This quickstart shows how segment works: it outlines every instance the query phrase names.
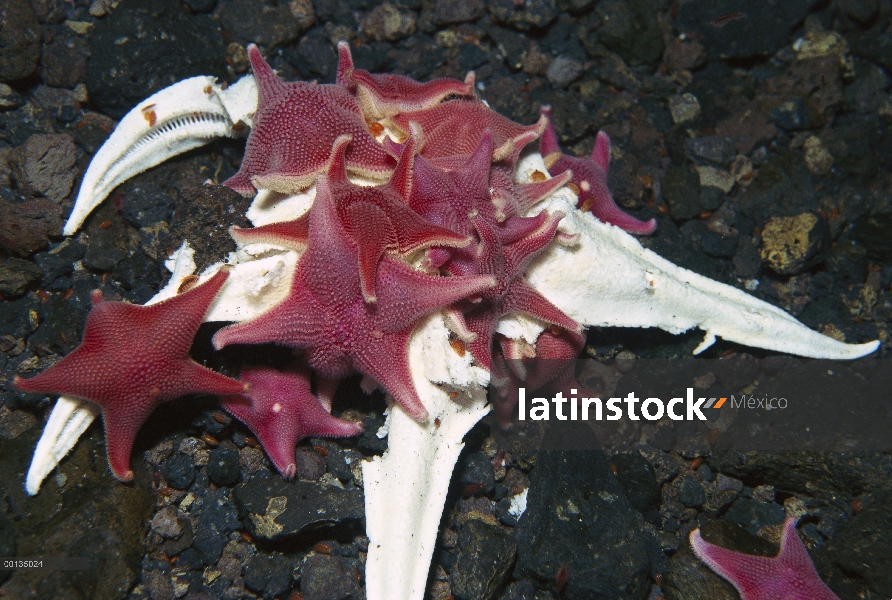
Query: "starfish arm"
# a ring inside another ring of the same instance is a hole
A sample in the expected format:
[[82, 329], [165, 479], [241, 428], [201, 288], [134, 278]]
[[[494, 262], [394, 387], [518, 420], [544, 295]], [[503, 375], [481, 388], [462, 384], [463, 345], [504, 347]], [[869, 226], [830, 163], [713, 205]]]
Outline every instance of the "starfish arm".
[[744, 554], [726, 549], [707, 542], [702, 539], [699, 529], [691, 533], [690, 542], [696, 556], [714, 571], [730, 582], [741, 595], [742, 600], [759, 600], [759, 596], [753, 595], [763, 582], [764, 578], [771, 574], [771, 558]]
[[218, 350], [232, 344], [252, 344], [275, 343], [297, 349], [312, 346], [321, 335], [320, 320], [323, 308], [312, 296], [307, 289], [295, 281], [290, 294], [286, 299], [253, 320], [228, 326], [216, 332], [212, 339], [213, 347]]
[[104, 407], [102, 412], [105, 430], [108, 462], [115, 477], [122, 481], [131, 481], [134, 475], [129, 466], [133, 443], [139, 429], [151, 413], [155, 405], [154, 401], [147, 396], [129, 398], [127, 405], [108, 408]]
[[309, 220], [307, 214], [295, 220], [274, 223], [258, 227], [249, 228], [231, 227], [229, 231], [232, 238], [241, 246], [258, 243], [268, 244], [284, 248], [302, 251], [306, 249], [308, 240], [308, 226]]
[[572, 180], [573, 174], [571, 170], [567, 170], [549, 179], [539, 182], [523, 184], [514, 184], [514, 196], [517, 207], [516, 210], [517, 214], [525, 214], [535, 205], [552, 194]]
[[478, 293], [495, 285], [495, 279], [490, 276], [446, 277], [431, 276], [417, 271], [398, 261], [385, 256], [379, 266], [377, 289], [379, 290], [377, 319], [382, 329], [392, 331], [402, 329], [412, 324], [421, 317], [457, 301]]
[[336, 83], [350, 89], [354, 87], [352, 80], [352, 73], [354, 69], [354, 63], [348, 42], [342, 40], [337, 43], [338, 59], [338, 63], [336, 77]]
[[605, 173], [609, 172], [611, 157], [611, 143], [608, 135], [603, 131], [599, 131], [596, 140], [593, 150], [589, 159]]
[[581, 332], [581, 326], [555, 306], [534, 288], [521, 279], [516, 279], [512, 284], [502, 303], [502, 314], [509, 314], [515, 312], [525, 314], [560, 327], [572, 332]]
[[406, 412], [409, 416], [421, 424], [428, 419], [428, 412], [421, 400], [413, 383], [409, 365], [408, 351], [411, 329], [407, 328], [394, 333], [384, 333], [373, 352], [367, 348], [360, 348], [354, 358], [357, 370], [377, 381]]
[[383, 210], [371, 202], [358, 201], [346, 208], [347, 228], [357, 230], [352, 237], [358, 248], [358, 256], [360, 284], [365, 301], [370, 303], [376, 301], [375, 285], [379, 262], [388, 248], [394, 248], [398, 246], [396, 229]]

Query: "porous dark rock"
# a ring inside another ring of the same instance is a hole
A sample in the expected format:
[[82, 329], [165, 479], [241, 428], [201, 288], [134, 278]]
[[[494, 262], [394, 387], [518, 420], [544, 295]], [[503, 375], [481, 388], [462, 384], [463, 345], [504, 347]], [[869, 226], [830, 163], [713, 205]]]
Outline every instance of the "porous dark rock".
[[6, 82], [22, 79], [32, 74], [37, 67], [41, 50], [41, 28], [29, 0], [1, 0], [0, 5], [0, 81]]
[[454, 565], [450, 579], [453, 591], [459, 598], [481, 600], [492, 598], [505, 579], [514, 561], [517, 545], [513, 537], [498, 526], [479, 519], [471, 518], [465, 522], [458, 536], [458, 542]]
[[568, 599], [590, 600], [599, 597], [644, 599], [650, 587], [650, 558], [640, 516], [630, 505], [600, 450], [593, 447], [590, 451], [578, 449], [596, 444], [586, 426], [586, 431], [578, 430], [573, 434], [562, 433], [560, 443], [571, 444], [571, 440], [579, 441], [574, 450], [543, 450], [538, 453], [527, 500], [527, 509], [517, 526], [518, 560], [514, 572], [515, 578], [535, 580], [538, 585], [555, 592], [555, 574], [562, 566], [571, 574], [561, 594]]
[[338, 556], [322, 554], [315, 554], [306, 559], [301, 568], [301, 576], [300, 591], [304, 600], [347, 600], [358, 597], [361, 591], [354, 570], [346, 560]]
[[249, 481], [238, 484], [234, 489], [233, 496], [245, 523], [256, 538], [271, 540], [285, 538], [307, 530], [348, 520], [362, 518], [364, 514], [363, 494], [359, 489], [342, 489], [304, 481], [286, 482], [280, 476], [262, 472]]
[[123, 0], [106, 18], [97, 21], [91, 36], [91, 53], [87, 62], [85, 83], [90, 92], [90, 100], [111, 117], [120, 118], [135, 105], [153, 93], [191, 76], [210, 75], [223, 79], [225, 74], [225, 52], [217, 26], [208, 15], [190, 15], [182, 4], [174, 0], [159, 0], [147, 3], [136, 0]]
[[281, 0], [270, 2], [257, 3], [250, 0], [232, 0], [225, 3], [220, 14], [221, 23], [241, 45], [255, 43], [267, 48], [281, 46], [297, 39], [315, 23], [315, 14], [312, 3], [308, 0]]
[[78, 156], [78, 151], [72, 137], [66, 134], [35, 134], [30, 136], [25, 144], [11, 152], [10, 159], [18, 185], [23, 191], [36, 195], [43, 195], [57, 203], [68, 196], [71, 191], [76, 174], [75, 164]]
[[41, 269], [31, 262], [16, 258], [9, 257], [7, 258], [0, 258], [0, 293], [10, 297], [18, 297], [25, 293], [30, 285], [39, 281], [42, 277], [42, 273]]
[[558, 10], [555, 0], [531, 0], [520, 3], [510, 0], [494, 0], [488, 4], [489, 11], [495, 21], [521, 31], [528, 31], [532, 29], [541, 29], [546, 27], [558, 16]]
[[47, 247], [50, 238], [60, 236], [62, 227], [62, 209], [58, 202], [45, 198], [35, 198], [19, 203], [11, 203], [5, 200], [0, 200], [0, 245], [13, 255], [24, 258]]

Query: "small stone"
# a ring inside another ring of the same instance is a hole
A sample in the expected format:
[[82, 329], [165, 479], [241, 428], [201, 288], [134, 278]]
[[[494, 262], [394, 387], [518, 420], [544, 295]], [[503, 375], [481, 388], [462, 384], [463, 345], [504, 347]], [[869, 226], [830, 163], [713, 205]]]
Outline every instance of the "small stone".
[[729, 193], [736, 183], [736, 179], [732, 174], [725, 170], [707, 166], [699, 166], [698, 164], [697, 169], [701, 187], [713, 187], [717, 188], [726, 194]]
[[633, 508], [642, 513], [659, 508], [660, 500], [660, 489], [656, 482], [655, 474], [653, 468], [644, 457], [636, 453], [617, 454], [610, 457], [609, 462], [616, 470], [616, 477], [622, 487], [625, 494]]
[[768, 485], [759, 485], [754, 488], [752, 494], [754, 499], [761, 502], [775, 502], [775, 490], [774, 486]]
[[316, 554], [308, 557], [301, 567], [301, 574], [300, 591], [304, 600], [346, 600], [360, 597], [361, 591], [354, 571], [345, 559], [334, 555]]
[[693, 218], [699, 215], [702, 209], [699, 202], [700, 186], [697, 174], [685, 166], [672, 166], [667, 169], [663, 179], [663, 190], [664, 198], [669, 207], [670, 213], [675, 220], [685, 220]]
[[533, 75], [542, 76], [546, 74], [550, 66], [553, 59], [551, 55], [543, 52], [539, 49], [538, 45], [533, 44], [528, 51], [523, 55], [522, 68], [523, 72], [529, 75]]
[[325, 458], [315, 451], [314, 449], [303, 446], [298, 448], [295, 454], [296, 474], [300, 477], [312, 480], [318, 480], [326, 471], [326, 463]]
[[475, 21], [481, 17], [485, 11], [485, 3], [481, 0], [437, 0], [434, 15], [437, 22], [441, 24], [446, 24]]
[[640, 64], [651, 64], [657, 62], [663, 54], [664, 47], [661, 29], [657, 20], [657, 14], [650, 0], [603, 0], [596, 6], [594, 14], [601, 24], [597, 29], [597, 41], [616, 53], [630, 66], [636, 66]]
[[455, 468], [459, 483], [464, 486], [471, 486], [484, 494], [489, 494], [493, 489], [495, 484], [493, 468], [491, 459], [481, 452], [477, 452], [461, 456], [458, 463]]
[[0, 110], [8, 110], [16, 108], [24, 104], [25, 98], [14, 90], [8, 85], [4, 83], [0, 83]]
[[762, 245], [760, 252], [763, 263], [779, 274], [788, 275], [800, 273], [809, 265], [809, 261], [824, 247], [829, 231], [825, 222], [813, 213], [803, 213], [792, 217], [772, 217], [762, 231]]
[[692, 477], [688, 476], [683, 476], [677, 488], [678, 500], [687, 507], [697, 508], [703, 505], [706, 501], [706, 495], [702, 487], [698, 481]]
[[43, 195], [52, 200], [58, 202], [67, 197], [71, 191], [77, 171], [75, 165], [79, 153], [72, 137], [66, 134], [33, 134], [24, 145], [14, 150], [10, 158], [19, 185], [37, 195]]
[[546, 74], [549, 81], [553, 86], [561, 88], [566, 87], [567, 85], [581, 76], [583, 72], [583, 67], [582, 63], [572, 58], [561, 55], [553, 60], [547, 69]]
[[245, 585], [251, 589], [264, 594], [266, 598], [277, 597], [287, 591], [293, 578], [293, 564], [284, 554], [274, 552], [269, 554], [258, 553], [249, 560], [245, 569]]
[[522, 31], [527, 31], [531, 29], [544, 29], [556, 18], [559, 13], [555, 0], [526, 0], [521, 3], [516, 0], [494, 0], [488, 4], [489, 11], [495, 21]]
[[739, 497], [725, 513], [725, 518], [743, 527], [752, 534], [757, 534], [759, 530], [768, 525], [780, 525], [785, 520], [785, 513], [783, 507], [772, 502], [761, 502], [752, 498]]
[[733, 160], [736, 155], [736, 147], [733, 140], [729, 138], [721, 136], [704, 136], [702, 137], [686, 139], [684, 144], [685, 149], [689, 156], [695, 159], [701, 158], [720, 166], [726, 166]]
[[693, 121], [699, 118], [701, 111], [700, 105], [698, 100], [691, 92], [679, 95], [674, 95], [669, 98], [669, 108], [674, 123], [678, 124]]
[[264, 467], [264, 455], [261, 449], [247, 446], [239, 450], [240, 458], [240, 464], [242, 469], [249, 474], [255, 473]]
[[[46, 198], [37, 198], [14, 204], [0, 199], [0, 245], [12, 254], [24, 258], [39, 250], [46, 248], [50, 237], [57, 237], [61, 235], [62, 223], [62, 209], [59, 203]], [[67, 269], [70, 273], [70, 262]], [[75, 245], [82, 248], [79, 244]]]
[[41, 49], [41, 28], [33, 9], [29, 0], [0, 0], [0, 81], [8, 82], [22, 79], [33, 73], [37, 67]]
[[195, 474], [195, 470], [191, 456], [179, 453], [175, 453], [169, 460], [165, 462], [163, 472], [165, 478], [170, 486], [179, 490], [184, 490], [188, 488], [194, 480]]
[[53, 38], [52, 43], [44, 45], [41, 59], [40, 72], [41, 79], [49, 86], [64, 88], [72, 88], [84, 79], [86, 71], [86, 60], [89, 52], [87, 40], [83, 36], [91, 25], [90, 23], [66, 21], [66, 26], [74, 32], [81, 31], [81, 35], [59, 35]]
[[151, 529], [166, 539], [173, 539], [179, 537], [182, 533], [182, 529], [178, 521], [177, 509], [170, 505], [163, 508], [156, 513], [152, 519], [151, 524]]
[[417, 21], [415, 14], [405, 8], [388, 3], [384, 3], [375, 7], [367, 16], [363, 22], [362, 30], [371, 41], [398, 41], [411, 35], [416, 31]]
[[41, 280], [43, 273], [40, 268], [31, 262], [15, 258], [5, 258], [0, 260], [0, 292], [11, 297], [18, 297], [25, 293], [29, 286]]
[[217, 447], [209, 452], [209, 458], [207, 466], [207, 471], [209, 479], [214, 483], [223, 486], [228, 486], [233, 484], [238, 480], [240, 472], [240, 458], [238, 450], [231, 441], [226, 440]]
[[514, 561], [517, 548], [517, 544], [513, 537], [498, 526], [490, 524], [478, 519], [470, 519], [464, 524], [458, 537], [458, 547], [450, 580], [455, 594], [461, 598], [492, 598], [505, 579]]
[[818, 175], [826, 175], [830, 173], [833, 167], [834, 161], [832, 156], [821, 140], [816, 136], [809, 136], [803, 144], [805, 162], [812, 173]]
[[771, 111], [771, 121], [776, 125], [787, 131], [795, 131], [807, 129], [811, 128], [811, 121], [808, 112], [808, 108], [805, 103], [801, 98], [791, 98], [786, 101]]
[[253, 42], [269, 48], [284, 45], [297, 39], [313, 25], [315, 18], [311, 2], [307, 0], [300, 0], [289, 2], [265, 2], [258, 4], [252, 0], [231, 0], [223, 4], [220, 21], [237, 41], [242, 43]]

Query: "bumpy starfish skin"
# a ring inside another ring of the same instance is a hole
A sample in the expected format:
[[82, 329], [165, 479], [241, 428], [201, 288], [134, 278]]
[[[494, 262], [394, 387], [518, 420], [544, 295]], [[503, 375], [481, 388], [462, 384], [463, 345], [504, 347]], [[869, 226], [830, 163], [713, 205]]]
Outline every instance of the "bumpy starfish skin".
[[545, 127], [545, 118], [530, 126], [522, 126], [500, 115], [478, 100], [455, 99], [445, 102], [424, 110], [400, 113], [391, 119], [393, 126], [401, 132], [408, 135], [410, 131], [410, 123], [418, 123], [424, 134], [421, 154], [429, 159], [433, 159], [472, 154], [479, 145], [485, 128], [491, 130], [493, 138], [493, 146], [492, 161], [498, 161], [510, 155], [514, 151], [516, 143], [524, 143], [530, 133], [541, 134]]
[[[414, 140], [406, 144], [390, 182], [376, 187], [356, 186], [348, 180], [345, 168], [345, 152], [351, 142], [350, 136], [341, 136], [335, 141], [327, 173], [340, 220], [357, 246], [362, 292], [367, 303], [376, 301], [374, 283], [379, 261], [385, 252], [407, 254], [432, 246], [463, 247], [471, 243], [471, 238], [428, 222], [408, 205], [404, 196], [410, 193], [414, 158]], [[232, 229], [233, 236], [242, 243], [263, 242], [300, 250], [306, 244], [309, 214], [294, 221], [250, 229]]]
[[690, 534], [690, 543], [696, 555], [714, 571], [729, 581], [740, 594], [742, 600], [840, 600], [826, 584], [821, 581], [804, 545], [797, 535], [795, 518], [789, 517], [784, 524], [779, 555], [773, 558], [745, 554], [719, 547], [703, 540], [698, 529]]
[[199, 365], [190, 359], [188, 353], [195, 334], [210, 304], [229, 274], [223, 269], [207, 282], [169, 300], [148, 306], [133, 305], [123, 302], [102, 301], [101, 291], [94, 291], [94, 305], [87, 319], [81, 344], [75, 350], [38, 376], [28, 379], [15, 378], [14, 385], [21, 391], [60, 394], [94, 402], [101, 407], [105, 425], [109, 464], [115, 476], [125, 482], [134, 478], [129, 463], [133, 442], [140, 427], [158, 404], [192, 393], [231, 394], [244, 392], [243, 384]]
[[610, 163], [610, 140], [606, 133], [599, 131], [593, 152], [588, 160], [563, 154], [551, 121], [549, 107], [542, 107], [541, 112], [547, 119], [547, 126], [540, 140], [540, 151], [551, 173], [557, 175], [569, 170], [573, 173], [572, 182], [577, 186], [579, 199], [577, 207], [583, 210], [589, 210], [601, 221], [615, 225], [631, 233], [644, 235], [653, 233], [657, 227], [655, 219], [644, 222], [624, 212], [616, 203], [607, 185], [607, 175]]
[[355, 69], [348, 42], [341, 41], [338, 45], [339, 60], [337, 74], [337, 83], [355, 91], [359, 103], [366, 118], [372, 122], [388, 118], [400, 113], [425, 109], [440, 103], [449, 96], [474, 96], [474, 72], [469, 73], [464, 82], [447, 78], [442, 78], [423, 83], [401, 75], [383, 74], [373, 74], [361, 69]]
[[490, 369], [491, 345], [496, 326], [500, 317], [513, 313], [521, 313], [576, 332], [580, 331], [580, 326], [524, 281], [522, 277], [527, 267], [537, 255], [541, 253], [554, 238], [562, 213], [547, 214], [543, 211], [538, 218], [525, 219], [528, 230], [509, 246], [500, 239], [497, 227], [488, 223], [482, 217], [475, 217], [473, 221], [481, 241], [478, 250], [477, 262], [472, 266], [475, 274], [490, 274], [496, 277], [497, 285], [480, 293], [483, 301], [464, 316], [467, 328], [477, 336], [468, 346], [477, 364], [485, 368]]
[[493, 286], [496, 282], [489, 276], [456, 278], [436, 277], [417, 272], [403, 262], [385, 255], [379, 263], [376, 284], [378, 295], [376, 304], [367, 305], [361, 293], [356, 246], [340, 221], [328, 176], [318, 175], [315, 200], [309, 212], [309, 246], [297, 266], [289, 297], [255, 320], [221, 329], [212, 339], [217, 349], [233, 343], [276, 343], [297, 349], [307, 349], [306, 358], [311, 367], [325, 378], [341, 378], [356, 370], [375, 379], [416, 420], [425, 421], [427, 413], [413, 385], [408, 364], [408, 344], [414, 326], [421, 317], [449, 304]]
[[311, 392], [310, 374], [304, 367], [293, 373], [284, 373], [271, 368], [249, 367], [241, 370], [240, 380], [250, 386], [250, 390], [242, 395], [223, 397], [222, 402], [224, 409], [241, 421], [255, 434], [278, 471], [287, 479], [292, 479], [296, 474], [295, 447], [299, 441], [308, 437], [351, 437], [362, 433], [362, 424], [339, 419], [331, 415]]
[[259, 90], [258, 106], [242, 163], [238, 173], [223, 183], [241, 194], [250, 196], [262, 188], [287, 193], [298, 193], [313, 183], [316, 174], [326, 169], [334, 141], [341, 135], [352, 134], [353, 140], [346, 157], [347, 167], [350, 172], [377, 180], [385, 180], [393, 170], [394, 162], [372, 136], [354, 96], [343, 86], [335, 84], [322, 85], [302, 82], [284, 83], [264, 60], [255, 45], [249, 45], [248, 53]]

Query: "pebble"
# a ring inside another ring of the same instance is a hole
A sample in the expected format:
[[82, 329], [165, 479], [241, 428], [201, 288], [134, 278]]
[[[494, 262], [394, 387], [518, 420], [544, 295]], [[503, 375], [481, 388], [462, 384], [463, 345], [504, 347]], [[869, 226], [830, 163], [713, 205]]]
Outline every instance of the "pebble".
[[16, 258], [9, 257], [7, 258], [0, 258], [0, 292], [14, 298], [23, 295], [31, 285], [41, 280], [43, 273], [40, 268], [31, 262]]
[[244, 577], [245, 585], [249, 588], [263, 594], [267, 598], [277, 597], [288, 591], [292, 583], [294, 566], [291, 559], [278, 552], [266, 553], [258, 552], [246, 564]]
[[649, 0], [601, 0], [593, 13], [600, 25], [597, 29], [597, 41], [616, 53], [630, 66], [636, 66], [642, 64], [653, 64], [660, 60], [664, 50], [663, 35], [653, 6]]
[[702, 137], [686, 139], [684, 143], [685, 150], [692, 159], [704, 159], [719, 166], [726, 166], [736, 157], [736, 147], [734, 141], [730, 138], [722, 136], [704, 136]]
[[258, 4], [252, 0], [229, 0], [223, 4], [220, 14], [220, 22], [238, 42], [244, 45], [250, 42], [258, 44], [266, 48], [272, 48], [284, 45], [297, 39], [315, 23], [315, 14], [310, 0], [292, 0], [288, 2], [277, 2]]
[[318, 480], [326, 471], [326, 459], [313, 449], [303, 446], [298, 448], [295, 454], [296, 474], [300, 477], [312, 480]]
[[346, 600], [359, 597], [361, 591], [354, 571], [346, 560], [338, 556], [321, 554], [315, 554], [308, 557], [301, 566], [301, 574], [300, 591], [303, 600]]
[[809, 170], [816, 175], [826, 175], [830, 173], [834, 164], [834, 160], [826, 146], [817, 136], [810, 136], [803, 142], [804, 158]]
[[808, 266], [811, 260], [824, 246], [829, 233], [826, 223], [813, 213], [804, 213], [791, 217], [772, 217], [764, 227], [762, 233], [762, 245], [760, 252], [763, 263], [779, 274], [788, 275], [800, 273]]
[[687, 166], [672, 166], [667, 169], [662, 181], [664, 199], [669, 207], [670, 213], [675, 220], [680, 221], [694, 218], [700, 214], [702, 208], [699, 202], [700, 185], [697, 173]]
[[706, 495], [702, 487], [698, 481], [692, 477], [688, 476], [681, 476], [681, 481], [677, 483], [677, 496], [679, 501], [687, 507], [698, 508], [706, 502]]
[[41, 29], [31, 4], [30, 0], [0, 0], [0, 56], [0, 81], [9, 82], [22, 79], [32, 74], [36, 70], [41, 52]]
[[43, 195], [56, 203], [69, 196], [77, 173], [75, 166], [78, 155], [78, 151], [72, 137], [66, 134], [36, 134], [29, 137], [26, 143], [11, 153], [10, 160], [19, 186], [35, 195]]
[[221, 486], [228, 486], [233, 484], [239, 479], [240, 473], [240, 456], [237, 447], [229, 440], [225, 440], [216, 448], [210, 450], [207, 466], [207, 473], [210, 480], [214, 483]]
[[151, 524], [151, 529], [166, 539], [173, 539], [179, 537], [182, 533], [182, 529], [179, 525], [177, 511], [175, 507], [170, 505], [163, 508], [156, 513], [152, 519]]
[[561, 55], [554, 59], [547, 68], [546, 75], [550, 83], [557, 88], [563, 88], [580, 77], [583, 72], [583, 66], [581, 62], [570, 57]]
[[506, 532], [502, 528], [479, 519], [471, 518], [463, 525], [457, 539], [457, 549], [450, 579], [451, 586], [454, 594], [461, 598], [492, 598], [505, 580], [515, 559], [517, 544], [513, 536]]
[[435, 5], [434, 16], [436, 21], [441, 24], [461, 23], [462, 22], [475, 21], [481, 17], [485, 12], [486, 7], [483, 0], [437, 0]]
[[[47, 247], [49, 239], [60, 235], [62, 226], [62, 208], [59, 203], [47, 198], [33, 198], [20, 203], [11, 204], [5, 200], [0, 200], [0, 244], [10, 253], [22, 258], [26, 258], [34, 253]], [[67, 266], [70, 273], [71, 262]]]
[[375, 7], [362, 22], [362, 30], [371, 41], [395, 41], [403, 39], [413, 34], [417, 28], [417, 18], [414, 13], [400, 6], [385, 2]]
[[671, 95], [668, 100], [670, 112], [673, 122], [677, 124], [694, 121], [699, 118], [701, 111], [700, 103], [696, 97], [690, 93]]
[[521, 31], [527, 31], [531, 29], [542, 29], [548, 26], [558, 15], [558, 9], [555, 0], [527, 0], [520, 4], [514, 0], [493, 0], [487, 4], [489, 11], [495, 21]]
[[169, 486], [179, 490], [185, 490], [191, 485], [195, 477], [195, 470], [191, 456], [180, 453], [175, 453], [171, 458], [164, 463], [163, 472], [165, 478]]

